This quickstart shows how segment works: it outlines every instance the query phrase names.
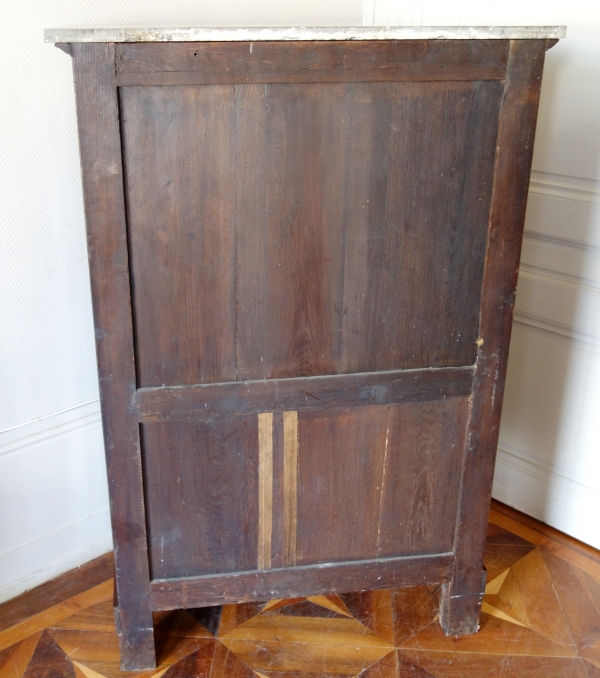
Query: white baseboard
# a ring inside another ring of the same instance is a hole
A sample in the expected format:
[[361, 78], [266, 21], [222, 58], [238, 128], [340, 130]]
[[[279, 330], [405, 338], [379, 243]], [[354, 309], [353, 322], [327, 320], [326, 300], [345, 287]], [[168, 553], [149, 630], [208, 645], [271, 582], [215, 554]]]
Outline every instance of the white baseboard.
[[499, 447], [492, 494], [494, 498], [592, 546], [600, 549], [600, 522], [598, 518], [598, 508], [600, 504], [600, 492], [553, 472], [542, 466], [517, 456]]
[[0, 556], [0, 603], [16, 596], [108, 552], [112, 549], [112, 541], [110, 537], [110, 523], [108, 511], [103, 512], [86, 518], [74, 524], [65, 527], [14, 550]]
[[109, 551], [112, 547], [102, 432], [99, 404], [96, 400], [0, 432], [0, 602], [7, 600]]

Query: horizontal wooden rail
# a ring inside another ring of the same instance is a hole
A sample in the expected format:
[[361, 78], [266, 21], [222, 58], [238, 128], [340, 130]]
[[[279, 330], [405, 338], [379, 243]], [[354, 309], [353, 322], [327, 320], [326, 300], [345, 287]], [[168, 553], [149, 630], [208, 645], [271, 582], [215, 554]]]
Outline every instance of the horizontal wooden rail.
[[225, 84], [328, 82], [478, 80], [502, 80], [505, 76], [509, 41], [494, 40], [416, 41], [382, 41], [300, 42], [295, 43], [275, 42], [124, 44], [116, 45], [116, 72], [118, 86], [145, 85]]
[[384, 559], [310, 565], [268, 570], [211, 575], [173, 579], [155, 580], [151, 582], [150, 596], [152, 609], [157, 610], [202, 607], [255, 600], [313, 595], [327, 593], [443, 583], [449, 580], [454, 557], [453, 553], [397, 557]]
[[468, 367], [421, 369], [284, 379], [265, 380], [171, 387], [144, 388], [137, 391], [135, 401], [140, 422], [171, 421], [207, 421], [234, 415], [250, 415], [266, 412], [376, 405], [433, 400], [470, 395], [474, 368]]

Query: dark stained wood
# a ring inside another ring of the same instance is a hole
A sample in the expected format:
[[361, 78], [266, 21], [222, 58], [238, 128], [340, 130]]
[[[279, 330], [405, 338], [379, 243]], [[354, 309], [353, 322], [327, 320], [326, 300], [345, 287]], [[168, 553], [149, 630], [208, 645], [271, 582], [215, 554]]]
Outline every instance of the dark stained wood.
[[155, 667], [152, 616], [148, 596], [149, 576], [139, 428], [135, 413], [129, 408], [136, 390], [136, 382], [130, 296], [128, 250], [127, 246], [117, 91], [115, 79], [113, 44], [74, 44], [73, 49], [75, 82], [86, 221], [103, 428], [108, 473], [112, 528], [115, 550], [115, 566], [120, 612], [122, 667], [126, 669]]
[[309, 375], [472, 364], [475, 360], [479, 301], [496, 133], [496, 120], [502, 89], [500, 82], [396, 83], [337, 85], [275, 85], [264, 88], [239, 87], [240, 116], [246, 123], [239, 134], [238, 213], [238, 371], [239, 379], [277, 378]]
[[451, 551], [453, 546], [453, 529], [458, 499], [455, 490], [459, 478], [467, 411], [467, 398], [455, 398], [441, 401], [300, 413], [299, 419], [298, 564]]
[[257, 500], [258, 433], [256, 417], [237, 417], [213, 424], [195, 425], [163, 423], [147, 424], [142, 427], [151, 574], [153, 578], [168, 578], [256, 569], [258, 537], [257, 532], [258, 509]]
[[467, 83], [393, 83], [376, 86], [357, 85], [352, 155], [356, 171], [349, 174], [347, 190], [349, 198], [345, 263], [343, 342], [341, 372], [349, 372], [473, 364], [475, 357], [479, 303], [496, 134], [496, 123], [503, 84], [496, 82]]
[[[467, 634], [477, 630], [484, 583], [483, 553], [544, 51], [552, 41], [429, 41], [112, 44], [73, 45], [99, 372], [112, 512], [123, 669], [154, 667], [152, 611], [407, 585], [442, 584], [440, 619], [446, 634]], [[220, 662], [234, 672], [229, 653]]]
[[284, 431], [283, 412], [274, 411], [273, 416], [273, 425], [272, 429], [273, 437], [273, 511], [271, 554], [271, 566], [276, 569], [285, 566], [285, 520], [284, 505], [285, 501], [284, 480]]
[[469, 80], [503, 80], [505, 72], [509, 41], [453, 40], [427, 41], [357, 41], [265, 42], [138, 44], [122, 44], [117, 46], [117, 76], [119, 86], [144, 85], [227, 84], [319, 82]]
[[74, 667], [68, 660], [65, 654], [56, 643], [47, 629], [40, 639], [32, 658], [25, 671], [23, 678], [76, 678]]
[[461, 498], [457, 520], [454, 551], [456, 555], [452, 582], [443, 587], [440, 612], [442, 625], [446, 633], [457, 634], [473, 633], [477, 630], [484, 583], [482, 579], [483, 556], [503, 396], [527, 197], [544, 58], [544, 41], [511, 41], [505, 87], [500, 114], [487, 242], [485, 270], [480, 311], [478, 350], [461, 485]]
[[235, 121], [235, 94], [233, 85], [207, 88], [183, 88], [174, 92], [169, 88], [123, 88], [120, 95], [126, 176], [129, 236], [130, 240], [138, 386], [142, 387], [219, 382], [236, 379], [235, 299], [235, 258], [236, 254], [234, 129]]
[[0, 605], [0, 631], [20, 623], [50, 607], [61, 603], [68, 599], [113, 577], [114, 573], [114, 560], [113, 553], [109, 552], [61, 575]]
[[257, 414], [261, 412], [270, 412], [350, 406], [358, 406], [441, 399], [470, 395], [473, 373], [473, 367], [412, 370], [400, 370], [385, 372], [289, 379], [261, 380], [234, 383], [137, 390], [136, 405], [140, 421], [145, 422], [168, 421], [210, 421], [225, 416]]
[[452, 568], [453, 556], [450, 552], [440, 554], [411, 556], [352, 562], [319, 564], [261, 571], [167, 580], [154, 580], [151, 585], [153, 609], [176, 609], [180, 607], [199, 607], [269, 598], [296, 597], [326, 593], [417, 585], [447, 581]]

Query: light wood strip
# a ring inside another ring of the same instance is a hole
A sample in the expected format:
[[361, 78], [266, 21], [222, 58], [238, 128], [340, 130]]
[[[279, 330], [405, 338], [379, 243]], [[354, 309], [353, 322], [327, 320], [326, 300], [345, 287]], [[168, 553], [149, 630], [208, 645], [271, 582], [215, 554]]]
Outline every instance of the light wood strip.
[[284, 431], [284, 542], [285, 546], [284, 561], [286, 566], [292, 566], [296, 564], [297, 502], [298, 429], [298, 411], [289, 411], [283, 413]]
[[0, 651], [5, 649], [22, 640], [90, 606], [113, 596], [113, 578], [95, 587], [33, 616], [21, 623], [11, 627], [0, 633]]
[[260, 413], [258, 417], [259, 459], [259, 518], [258, 541], [258, 570], [269, 569], [271, 564], [272, 518], [273, 488], [273, 413]]

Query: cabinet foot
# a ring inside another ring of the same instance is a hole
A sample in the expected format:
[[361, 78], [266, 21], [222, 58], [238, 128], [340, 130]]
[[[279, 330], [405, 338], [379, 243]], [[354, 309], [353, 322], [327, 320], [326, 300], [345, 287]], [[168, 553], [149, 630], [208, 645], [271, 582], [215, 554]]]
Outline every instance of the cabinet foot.
[[480, 614], [481, 606], [485, 588], [487, 572], [483, 571], [480, 582], [470, 590], [464, 588], [460, 590], [455, 587], [454, 582], [448, 582], [442, 586], [440, 601], [440, 625], [446, 635], [467, 635], [475, 633], [479, 630]]
[[156, 657], [154, 633], [151, 612], [149, 625], [134, 624], [132, 619], [127, 619], [121, 608], [114, 608], [116, 626], [119, 642], [122, 671], [135, 671], [151, 669], [156, 667]]

